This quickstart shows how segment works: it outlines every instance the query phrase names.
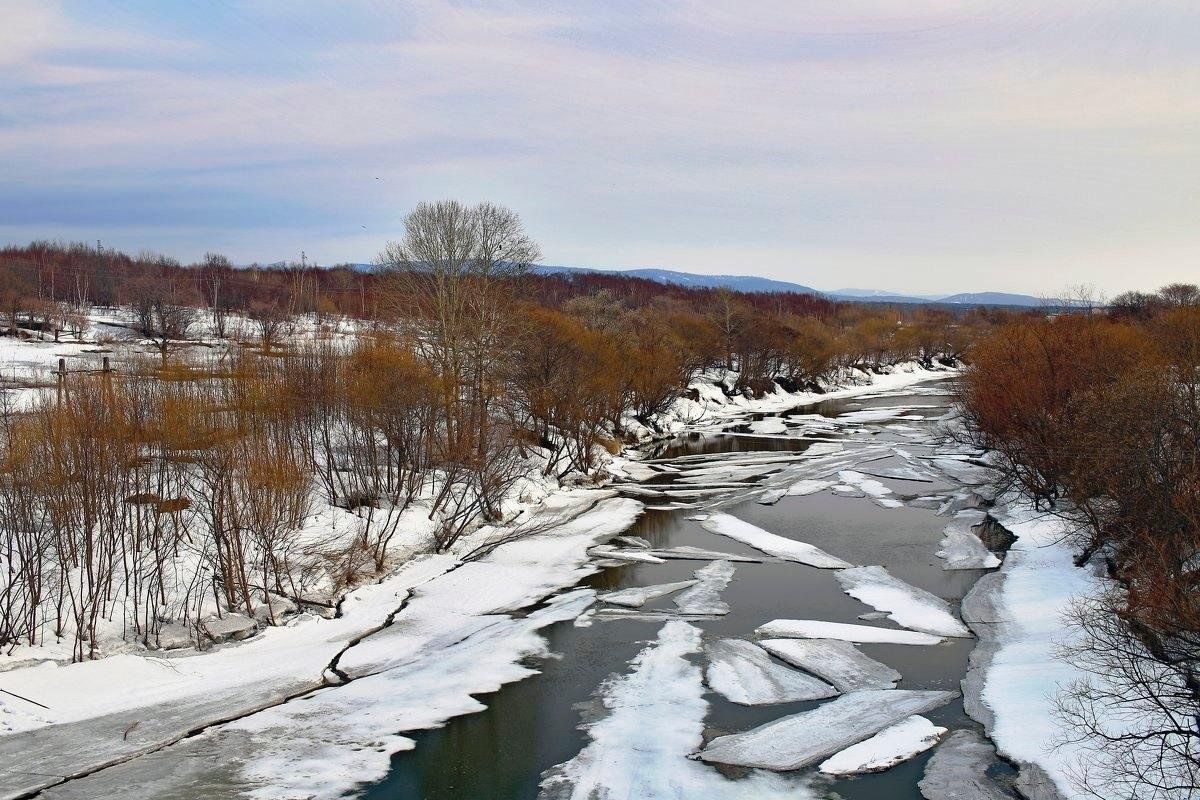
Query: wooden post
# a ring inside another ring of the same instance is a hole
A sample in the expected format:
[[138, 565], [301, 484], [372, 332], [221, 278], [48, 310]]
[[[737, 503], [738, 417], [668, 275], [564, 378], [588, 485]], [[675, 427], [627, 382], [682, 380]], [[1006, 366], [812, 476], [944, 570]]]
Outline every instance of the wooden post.
[[66, 372], [65, 358], [60, 357], [58, 360], [57, 383], [57, 400], [60, 405], [62, 403]]

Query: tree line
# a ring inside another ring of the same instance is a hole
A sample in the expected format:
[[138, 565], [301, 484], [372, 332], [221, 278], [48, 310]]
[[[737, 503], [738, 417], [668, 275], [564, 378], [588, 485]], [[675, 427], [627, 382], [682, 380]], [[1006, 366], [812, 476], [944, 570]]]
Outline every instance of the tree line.
[[[502, 521], [522, 481], [594, 480], [602, 455], [653, 431], [702, 370], [729, 371], [729, 391], [750, 394], [823, 385], [849, 369], [880, 370], [904, 361], [956, 360], [1004, 315], [850, 306], [807, 295], [772, 295], [688, 289], [617, 276], [532, 274], [540, 250], [515, 213], [498, 205], [422, 204], [407, 216], [403, 238], [386, 246], [374, 270], [235, 267], [218, 255], [188, 267], [148, 253], [135, 257], [79, 245], [36, 244], [0, 253], [0, 277], [8, 320], [5, 335], [46, 338], [61, 332], [43, 316], [45, 307], [64, 307], [76, 317], [75, 337], [83, 337], [91, 309], [116, 305], [141, 356], [110, 370], [61, 374], [55, 386], [4, 394], [0, 430], [0, 647], [71, 640], [76, 660], [101, 656], [107, 634], [155, 647], [165, 624], [196, 625], [211, 614], [240, 613], [274, 625], [281, 602], [328, 606], [345, 590], [392, 568], [412, 550], [410, 527], [426, 530], [428, 549], [449, 550], [480, 523]], [[348, 317], [353, 336], [324, 335], [313, 321]]]
[[1082, 636], [1066, 651], [1085, 677], [1060, 696], [1061, 713], [1091, 753], [1088, 770], [1078, 775], [1081, 786], [1100, 797], [1190, 797], [1200, 785], [1200, 357], [1200, 288], [1177, 283], [1152, 294], [1130, 292], [1115, 299], [1106, 314], [1079, 314], [1050, 319], [1020, 319], [1001, 326], [975, 344], [960, 389], [970, 431], [977, 442], [1001, 454], [1005, 480], [1045, 508], [1072, 522], [1080, 564], [1100, 560], [1115, 583], [1101, 596], [1081, 601], [1072, 616]]

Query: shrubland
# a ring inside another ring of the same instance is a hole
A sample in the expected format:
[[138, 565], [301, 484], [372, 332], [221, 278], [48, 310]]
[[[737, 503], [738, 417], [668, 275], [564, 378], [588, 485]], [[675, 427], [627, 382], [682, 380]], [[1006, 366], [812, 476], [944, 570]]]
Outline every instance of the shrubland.
[[1107, 312], [1010, 320], [973, 344], [961, 385], [962, 404], [975, 441], [999, 454], [1006, 481], [1047, 510], [1070, 521], [1080, 560], [1112, 578], [1102, 595], [1080, 599], [1071, 615], [1078, 635], [1063, 652], [1080, 670], [1080, 680], [1059, 695], [1060, 714], [1080, 743], [1093, 752], [1087, 771], [1076, 776], [1082, 789], [1101, 797], [1191, 797], [1200, 786], [1200, 371], [1200, 289], [1177, 283], [1152, 295], [1131, 293], [1116, 298]]
[[853, 372], [883, 371], [907, 361], [952, 363], [1000, 320], [983, 312], [842, 305], [810, 294], [752, 294], [671, 286], [609, 273], [537, 274], [529, 269], [540, 253], [515, 213], [495, 205], [445, 202], [419, 205], [407, 218], [403, 238], [386, 246], [373, 270], [293, 264], [237, 268], [217, 253], [189, 266], [149, 252], [133, 256], [77, 244], [39, 243], [0, 251], [0, 299], [6, 340], [60, 341], [62, 334], [113, 356], [103, 369], [63, 368], [47, 383], [9, 382], [0, 421], [0, 648], [67, 643], [74, 660], [104, 656], [107, 641], [152, 648], [162, 645], [164, 628], [186, 626], [202, 644], [203, 621], [216, 615], [241, 614], [271, 626], [297, 605], [329, 610], [347, 588], [378, 578], [420, 550], [452, 551], [483, 522], [504, 523], [528, 486], [601, 479], [604, 455], [656, 432], [698, 378], [743, 395], [826, 386]]

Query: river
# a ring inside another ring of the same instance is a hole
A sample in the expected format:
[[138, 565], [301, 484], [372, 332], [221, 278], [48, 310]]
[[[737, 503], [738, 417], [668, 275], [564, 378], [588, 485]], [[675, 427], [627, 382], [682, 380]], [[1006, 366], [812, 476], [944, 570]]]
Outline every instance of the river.
[[[601, 619], [584, 628], [565, 621], [543, 631], [557, 657], [538, 662], [541, 674], [481, 698], [488, 707], [485, 712], [457, 718], [441, 729], [416, 734], [417, 748], [394, 757], [389, 776], [363, 794], [372, 800], [535, 800], [544, 771], [575, 757], [589, 740], [580, 723], [596, 714], [596, 690], [612, 675], [627, 672], [631, 661], [654, 638], [663, 621], [639, 619]], [[935, 480], [878, 479], [906, 504], [884, 508], [870, 496], [843, 496], [828, 490], [808, 496], [784, 497], [774, 504], [759, 503], [753, 488], [735, 488], [702, 504], [705, 508], [648, 509], [627, 533], [648, 540], [656, 549], [684, 545], [750, 556], [763, 555], [752, 548], [704, 529], [694, 517], [717, 508], [776, 534], [804, 541], [855, 564], [884, 566], [895, 576], [957, 605], [983, 571], [943, 569], [936, 552], [947, 520], [918, 497], [951, 496], [965, 487], [944, 474]], [[680, 469], [722, 462], [704, 462], [701, 457], [719, 453], [778, 454], [781, 459], [835, 441], [849, 452], [869, 453], [876, 471], [904, 467], [905, 461], [894, 455], [879, 460], [874, 444], [892, 443], [915, 458], [934, 453], [938, 439], [934, 421], [945, 414], [951, 402], [944, 383], [926, 383], [908, 391], [833, 400], [795, 408], [778, 415], [793, 423], [817, 416], [862, 418], [816, 437], [749, 435], [747, 424], [731, 425], [727, 430], [692, 433], [656, 444], [644, 453], [660, 470]], [[721, 594], [732, 609], [727, 616], [694, 622], [708, 639], [719, 637], [754, 639], [753, 629], [775, 618], [805, 618], [863, 624], [859, 616], [872, 610], [843, 592], [831, 571], [789, 562], [737, 564], [735, 578]], [[974, 639], [952, 639], [933, 647], [865, 643], [860, 650], [904, 675], [897, 688], [958, 689]], [[928, 753], [883, 772], [819, 783], [820, 791], [849, 800], [904, 800], [921, 797], [918, 788]], [[709, 736], [742, 730], [818, 705], [816, 701], [757, 706], [736, 705], [710, 690], [705, 725]], [[681, 581], [708, 562], [673, 560], [663, 564], [631, 564], [606, 568], [585, 582], [600, 591]], [[957, 700], [925, 716], [944, 728], [978, 728]], [[678, 473], [667, 472], [642, 482], [641, 487], [678, 485]], [[642, 611], [673, 610], [670, 596], [647, 602]], [[750, 484], [772, 480], [770, 474], [751, 477]], [[1007, 773], [1007, 767], [997, 762], [992, 773]], [[795, 462], [781, 461], [773, 466], [781, 471]]]
[[[528, 657], [526, 664], [538, 673], [504, 671], [500, 690], [476, 696], [487, 708], [457, 701], [452, 712], [431, 714], [436, 722], [459, 713], [441, 728], [405, 733], [416, 746], [394, 755], [383, 779], [359, 784], [352, 794], [374, 800], [556, 800], [573, 792], [560, 783], [546, 791], [546, 776], [579, 761], [595, 742], [596, 730], [613, 713], [610, 692], [643, 670], [668, 630], [685, 631], [697, 646], [674, 661], [659, 660], [687, 672], [688, 687], [660, 683], [632, 696], [634, 702], [660, 700], [657, 714], [633, 731], [641, 743], [608, 736], [606, 757], [614, 762], [592, 774], [683, 769], [689, 779], [676, 783], [668, 774], [665, 791], [612, 793], [613, 800], [648, 796], [708, 799], [716, 795], [695, 785], [715, 785], [721, 797], [757, 797], [757, 780], [804, 784], [771, 797], [916, 800], [929, 752], [879, 773], [831, 779], [812, 771], [782, 777], [702, 764], [686, 757], [711, 737], [737, 732], [834, 700], [740, 706], [699, 683], [706, 657], [699, 644], [721, 639], [756, 640], [755, 629], [775, 619], [808, 619], [897, 629], [847, 594], [837, 580], [837, 571], [764, 556], [764, 553], [704, 526], [723, 513], [780, 536], [810, 544], [855, 565], [882, 565], [896, 578], [946, 600], [954, 611], [983, 570], [946, 570], [937, 555], [943, 532], [955, 510], [975, 504], [971, 461], [944, 451], [938, 424], [952, 406], [949, 384], [942, 380], [728, 420], [646, 447], [616, 490], [647, 505], [623, 533], [622, 560], [638, 550], [692, 547], [758, 560], [735, 562], [732, 580], [719, 593], [729, 613], [676, 619], [674, 599], [664, 595], [618, 618], [603, 592], [689, 580], [713, 559], [667, 560], [660, 564], [596, 558], [598, 569], [573, 590], [557, 593], [575, 611], [564, 616], [557, 599], [537, 608], [491, 617], [491, 628], [458, 616], [438, 635], [466, 637], [435, 646], [433, 662], [411, 661], [342, 686], [333, 684], [254, 714], [238, 715], [240, 722], [206, 725], [175, 742], [46, 788], [41, 797], [177, 798], [336, 796], [356, 776], [379, 774], [387, 754], [413, 743], [393, 735], [405, 725], [395, 715], [429, 706], [429, 693], [457, 685], [455, 669], [470, 669], [487, 656], [488, 630], [508, 636], [527, 614], [531, 626], [522, 641], [534, 640], [539, 626], [552, 657]], [[975, 639], [949, 638], [937, 645], [861, 644], [860, 652], [902, 674], [897, 689], [958, 690]], [[925, 714], [934, 724], [950, 729], [980, 730], [965, 713], [960, 699]], [[385, 629], [365, 640], [375, 651], [403, 653], [412, 622]], [[660, 739], [680, 746], [645, 765]], [[988, 772], [1005, 780], [1012, 771], [999, 761]], [[602, 599], [577, 619], [594, 589]], [[565, 619], [543, 627], [537, 618]]]

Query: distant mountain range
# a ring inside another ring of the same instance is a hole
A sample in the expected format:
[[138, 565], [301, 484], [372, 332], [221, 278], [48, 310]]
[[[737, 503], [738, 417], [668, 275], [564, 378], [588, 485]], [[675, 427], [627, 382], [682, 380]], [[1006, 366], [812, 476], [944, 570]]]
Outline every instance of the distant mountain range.
[[[906, 294], [874, 289], [847, 288], [824, 292], [802, 284], [749, 275], [710, 275], [655, 268], [629, 269], [600, 269], [551, 265], [536, 265], [532, 271], [543, 274], [584, 273], [616, 273], [666, 283], [699, 288], [716, 288], [721, 287], [744, 292], [790, 292], [821, 295], [837, 300], [850, 302], [1002, 306], [1032, 307], [1062, 304], [1059, 300], [1022, 294], [991, 292], [962, 293], [950, 295], [924, 295]], [[349, 264], [353, 268], [365, 271], [373, 269], [371, 264]]]
[[865, 302], [926, 304], [975, 305], [1035, 307], [1045, 305], [1062, 305], [1063, 301], [1056, 298], [1044, 298], [1022, 294], [995, 292], [960, 293], [951, 295], [909, 295], [879, 290], [855, 289], [849, 288], [825, 292], [827, 296], [840, 300]]
[[649, 268], [622, 270], [610, 269], [599, 269], [546, 265], [536, 265], [534, 271], [543, 274], [570, 273], [618, 273], [622, 275], [642, 278], [662, 283], [667, 283], [700, 288], [726, 288], [746, 292], [791, 292], [809, 294], [823, 294], [818, 290], [804, 285], [756, 276], [736, 275], [713, 275], [690, 273], [665, 269]]

